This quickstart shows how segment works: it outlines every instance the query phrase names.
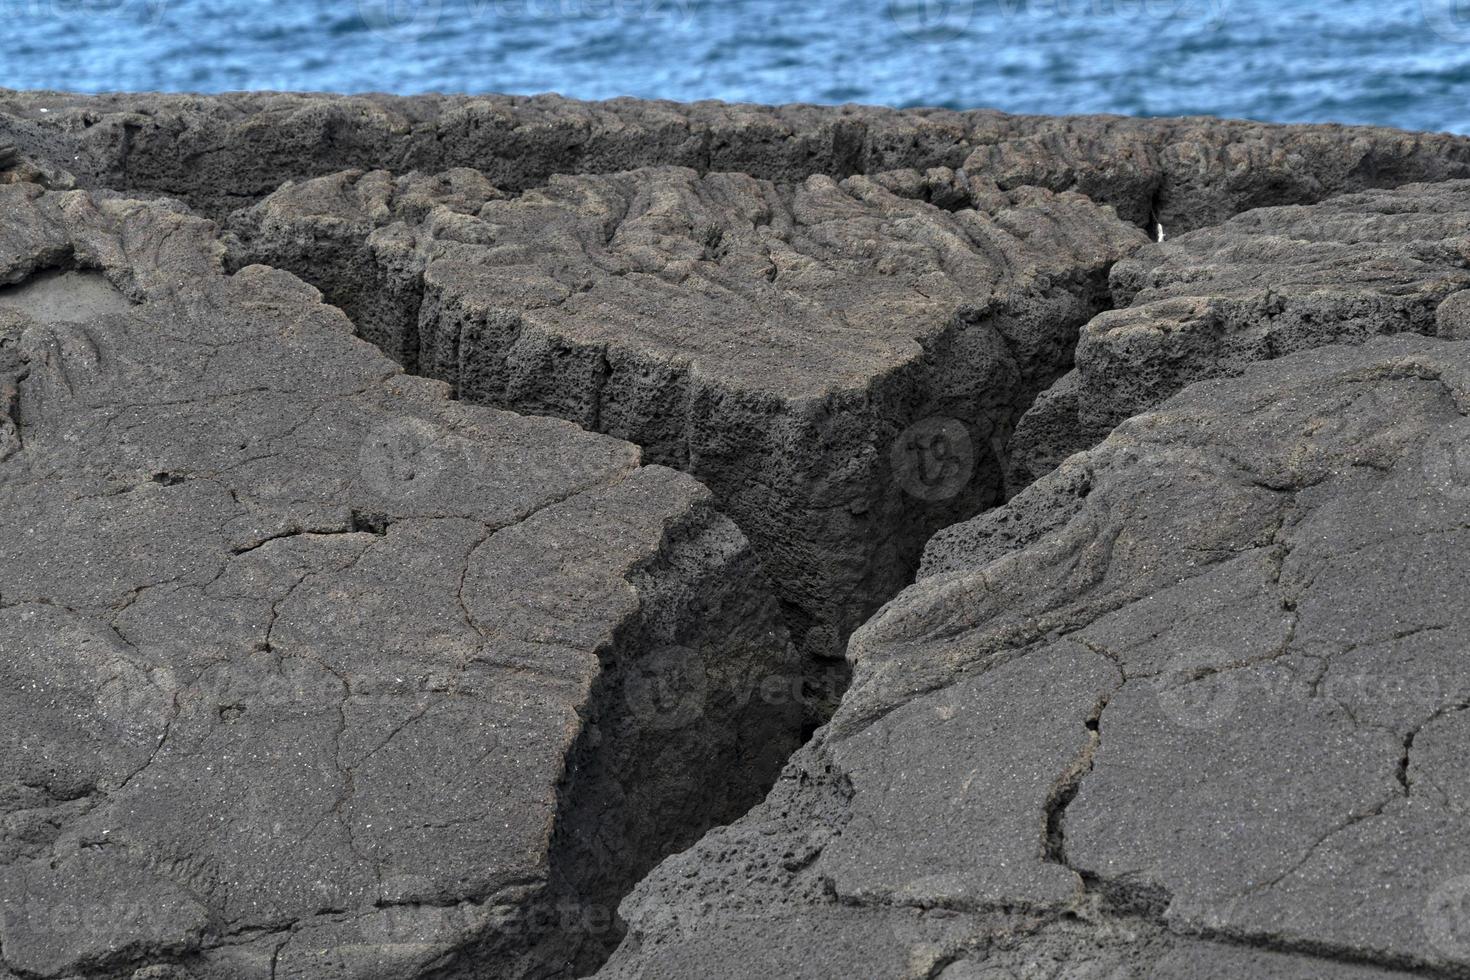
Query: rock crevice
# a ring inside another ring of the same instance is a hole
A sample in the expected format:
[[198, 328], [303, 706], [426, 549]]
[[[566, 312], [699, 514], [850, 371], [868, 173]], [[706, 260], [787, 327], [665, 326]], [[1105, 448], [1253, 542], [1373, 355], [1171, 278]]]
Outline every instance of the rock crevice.
[[1470, 976], [1464, 760], [1470, 733], [1463, 608], [1470, 317], [1470, 144], [1463, 137], [1206, 120], [1048, 119], [996, 113], [499, 98], [0, 94], [0, 603], [0, 975], [79, 978], [654, 977], [1024, 975], [1449, 977]]
[[[864, 106], [690, 104], [626, 99], [587, 103], [553, 96], [330, 96], [284, 93], [239, 93], [226, 96], [168, 95], [81, 95], [0, 91], [0, 140], [13, 142], [21, 156], [72, 171], [82, 186], [179, 197], [215, 219], [255, 203], [289, 181], [304, 180], [351, 168], [439, 172], [462, 166], [480, 170], [497, 186], [514, 192], [539, 186], [556, 174], [609, 174], [653, 166], [679, 166], [705, 173], [736, 172], [788, 184], [819, 174], [840, 178], [899, 170], [963, 170], [1004, 191], [1026, 186], [1084, 193], [1143, 230], [1160, 223], [1171, 236], [1216, 223], [1252, 207], [1314, 203], [1345, 192], [1470, 176], [1470, 142], [1463, 137], [1367, 127], [1278, 125], [1206, 118], [1148, 119], [1011, 115], [991, 110], [894, 109]], [[941, 199], [965, 200], [970, 184], [941, 176], [928, 184]]]
[[[619, 936], [615, 900], [660, 857], [758, 800], [800, 735], [800, 704], [767, 695], [798, 670], [777, 606], [745, 540], [693, 479], [639, 461], [635, 447], [560, 423], [456, 404], [440, 384], [404, 376], [300, 279], [255, 265], [226, 276], [210, 224], [154, 203], [0, 187], [0, 252], [14, 269], [63, 240], [82, 269], [127, 289], [103, 303], [90, 285], [60, 291], [34, 276], [5, 298], [8, 417], [18, 437], [0, 475], [8, 532], [0, 536], [6, 578], [0, 621], [5, 706], [0, 955], [17, 976], [128, 977], [143, 969], [203, 978], [398, 974], [554, 976], [593, 968]], [[704, 770], [722, 774], [715, 786], [690, 777]]]
[[996, 502], [1002, 463], [996, 452], [1033, 396], [1068, 365], [1075, 330], [1107, 303], [1104, 281], [1112, 262], [1142, 244], [1142, 237], [1079, 196], [1027, 190], [994, 194], [989, 211], [945, 211], [890, 193], [883, 180], [814, 178], [795, 186], [667, 168], [602, 177], [554, 178], [548, 187], [509, 200], [475, 172], [457, 171], [434, 178], [350, 172], [289, 187], [234, 219], [236, 265], [259, 261], [290, 269], [317, 284], [364, 324], [363, 334], [409, 366], [449, 383], [461, 399], [567, 419], [636, 443], [647, 460], [686, 470], [708, 485], [751, 542], [777, 587], [798, 645], [816, 661], [812, 686], [829, 711], [842, 687], [840, 655], [848, 634], [909, 580], [928, 534]]
[[[651, 874], [624, 904], [631, 935], [603, 972], [609, 977], [778, 972], [824, 957], [864, 959], [885, 975], [916, 976], [1043, 961], [1144, 975], [1461, 976], [1466, 968], [1447, 901], [1461, 857], [1455, 807], [1418, 798], [1424, 720], [1463, 700], [1457, 606], [1439, 584], [1457, 557], [1467, 495], [1445, 478], [1469, 372], [1462, 344], [1408, 335], [1287, 356], [1228, 380], [1193, 386], [1035, 484], [1004, 507], [934, 541], [924, 576], [854, 637], [856, 680], [835, 719], [761, 807]], [[764, 867], [808, 826], [802, 771], [845, 774], [851, 785], [840, 828], [798, 872], [759, 888], [739, 886], [736, 868]], [[737, 949], [758, 959], [751, 970], [719, 968]], [[1449, 763], [1436, 754], [1422, 764], [1427, 774]]]

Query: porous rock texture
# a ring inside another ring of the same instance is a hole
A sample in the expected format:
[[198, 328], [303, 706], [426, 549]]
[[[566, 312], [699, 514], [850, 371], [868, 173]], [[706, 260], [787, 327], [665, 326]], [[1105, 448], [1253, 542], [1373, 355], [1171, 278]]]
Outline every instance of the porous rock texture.
[[[259, 262], [293, 270], [346, 309], [365, 335], [414, 370], [449, 383], [466, 400], [563, 418], [642, 446], [645, 458], [698, 476], [747, 536], [777, 588], [799, 647], [814, 657], [840, 660], [848, 634], [910, 580], [927, 537], [997, 501], [1003, 466], [996, 453], [1035, 394], [1066, 369], [1080, 324], [1107, 305], [1106, 278], [1113, 263], [1145, 242], [1143, 234], [1080, 196], [1029, 188], [993, 194], [985, 210], [948, 210], [897, 195], [867, 177], [811, 177], [796, 186], [673, 167], [611, 175], [561, 177], [509, 200], [476, 171], [452, 171], [435, 178], [350, 171], [286, 187], [233, 219], [239, 263]], [[944, 425], [956, 434], [950, 460], [925, 459]]]
[[1470, 181], [1454, 181], [1345, 195], [1314, 206], [1264, 208], [1143, 250], [1112, 268], [1111, 287], [1118, 309], [1102, 313], [1082, 330], [1076, 348], [1076, 369], [1041, 396], [1024, 418], [1008, 448], [1010, 490], [1018, 491], [1071, 455], [1097, 444], [1118, 422], [1153, 407], [1194, 381], [1237, 374], [1249, 363], [1334, 343], [1359, 343], [1371, 336], [1403, 332], [1469, 338], [1470, 280]]
[[166, 978], [560, 976], [593, 967], [617, 935], [611, 904], [656, 860], [757, 800], [795, 743], [801, 720], [795, 696], [771, 696], [796, 665], [779, 613], [744, 539], [691, 477], [640, 461], [637, 447], [569, 425], [451, 402], [442, 383], [405, 376], [313, 288], [287, 273], [254, 265], [227, 276], [213, 226], [170, 205], [15, 183], [0, 194], [0, 644], [0, 977]]
[[[1470, 977], [1470, 839], [1466, 836], [1467, 622], [1461, 597], [1470, 512], [1469, 142], [1464, 137], [1195, 119], [1041, 118], [978, 112], [484, 97], [0, 94], [0, 978], [186, 980], [576, 976], [620, 977]], [[843, 637], [919, 574], [851, 638], [852, 685], [826, 726], [792, 756], [819, 681], [841, 694]], [[1008, 470], [1012, 501], [924, 538], [998, 499]]]
[[1027, 185], [1086, 193], [1140, 227], [1161, 223], [1170, 234], [1212, 224], [1250, 207], [1319, 201], [1335, 193], [1470, 175], [1470, 138], [1367, 127], [1274, 125], [1207, 118], [1149, 119], [1009, 115], [991, 110], [897, 109], [863, 106], [692, 104], [628, 99], [589, 103], [555, 96], [343, 96], [282, 93], [233, 93], [215, 96], [137, 94], [83, 95], [0, 90], [0, 138], [75, 175], [82, 185], [178, 196], [216, 219], [268, 195], [283, 183], [354, 168], [435, 173], [458, 167], [479, 168], [493, 184], [513, 192], [537, 186], [554, 174], [613, 173], [661, 164], [795, 183], [816, 173], [839, 178], [905, 168], [965, 170], [970, 178], [933, 184], [949, 199], [967, 194], [970, 180], [1007, 189]]
[[1470, 719], [1470, 612], [1459, 597], [1470, 550], [1470, 344], [1404, 335], [1286, 356], [1231, 379], [1201, 383], [1123, 426], [998, 509], [933, 545], [929, 573], [853, 636], [854, 683], [832, 723], [797, 754], [768, 799], [739, 821], [662, 864], [622, 906], [631, 932], [600, 977], [1343, 977], [1470, 976], [1470, 836], [1465, 817], [1465, 739]]

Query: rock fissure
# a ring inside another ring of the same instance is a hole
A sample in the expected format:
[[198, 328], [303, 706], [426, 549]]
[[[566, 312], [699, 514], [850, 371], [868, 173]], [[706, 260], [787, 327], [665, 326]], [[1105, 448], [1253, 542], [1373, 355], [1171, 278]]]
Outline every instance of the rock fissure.
[[1076, 872], [1084, 885], [1092, 876], [1090, 872], [1076, 869], [1067, 861], [1064, 822], [1066, 810], [1076, 797], [1087, 774], [1092, 771], [1094, 758], [1102, 742], [1101, 719], [1110, 695], [1106, 695], [1100, 699], [1084, 723], [1087, 741], [1065, 771], [1059, 777], [1046, 798], [1043, 824], [1044, 828], [1042, 854], [1046, 861], [1065, 867]]
[[[827, 734], [828, 750], [857, 774], [920, 765], [876, 756], [965, 716], [999, 710], [1005, 696], [969, 707], [964, 693], [1029, 663], [1029, 684], [1061, 699], [1073, 667], [1049, 671], [1042, 665], [1072, 644], [1116, 674], [1106, 705], [1108, 751], [1100, 753], [1102, 725], [1057, 750], [1063, 774], [1040, 795], [1043, 860], [1082, 878], [1084, 904], [1061, 895], [1028, 907], [1053, 910], [1043, 933], [1011, 934], [998, 946], [964, 939], [965, 928], [897, 924], [903, 909], [1016, 909], [1031, 879], [1010, 879], [1016, 859], [977, 848], [959, 809], [940, 798], [918, 807], [922, 821], [887, 808], [866, 776], [856, 784], [846, 844], [802, 865], [802, 875], [836, 875], [833, 899], [865, 923], [840, 934], [870, 960], [934, 949], [947, 970], [1044, 956], [1182, 976], [1223, 963], [1238, 974], [1316, 975], [1350, 967], [1388, 976], [1463, 976], [1453, 946], [1425, 943], [1421, 910], [1453, 866], [1424, 835], [1447, 819], [1417, 808], [1448, 792], [1441, 776], [1421, 795], [1418, 767], [1446, 765], [1442, 692], [1455, 678], [1453, 636], [1462, 625], [1433, 585], [1457, 540], [1462, 495], [1432, 489], [1446, 472], [1431, 448], [1444, 421], [1459, 417], [1451, 384], [1432, 393], [1379, 367], [1425, 357], [1444, 378], [1461, 353], [1436, 341], [1405, 337], [1288, 358], [1238, 380], [1192, 389], [988, 515], [930, 545], [949, 554], [855, 638], [857, 682]], [[625, 904], [633, 931], [604, 973], [629, 978], [643, 969], [702, 963], [719, 913], [686, 917], [674, 933], [648, 914], [718, 878], [718, 868], [762, 852], [745, 841], [786, 833], [775, 815], [793, 804], [778, 794], [719, 837], [654, 873]], [[1340, 874], [1393, 883], [1372, 917], [1327, 921], [1303, 895], [1364, 895]], [[736, 887], [760, 924], [821, 913], [795, 881], [776, 892], [800, 912], [775, 903], [761, 889]], [[991, 743], [1009, 722], [1002, 716], [979, 730], [954, 730], [949, 744], [973, 744], [971, 759], [1017, 751]], [[1045, 638], [1020, 657], [982, 655], [1015, 639], [1013, 620]], [[1210, 789], [1217, 780], [1273, 783], [1247, 801]], [[1361, 447], [1379, 443], [1394, 462], [1364, 475], [1355, 462]], [[1012, 883], [1008, 898], [962, 898], [987, 875]], [[970, 853], [983, 874], [912, 875], [945, 870], [949, 853]], [[1372, 849], [1389, 846], [1412, 863], [1379, 876]], [[1217, 501], [1209, 520], [1194, 518], [1180, 484]], [[1066, 631], [1031, 623], [1062, 595]], [[1234, 832], [1272, 842], [1255, 850], [1213, 843]], [[1321, 425], [1323, 406], [1351, 405], [1336, 429]], [[1242, 425], [1238, 414], [1265, 404], [1275, 419]], [[1271, 814], [1285, 807], [1305, 832], [1285, 833]], [[1375, 396], [1338, 397], [1372, 374]], [[1149, 941], [1116, 939], [1128, 926], [1158, 931]], [[1419, 731], [1435, 730], [1438, 745], [1421, 760]], [[1032, 738], [1054, 738], [1049, 716], [1033, 723]], [[935, 836], [953, 850], [908, 843]], [[1382, 681], [1331, 672], [1385, 672]], [[1084, 930], [1064, 942], [1047, 930]], [[997, 775], [990, 793], [1015, 792]], [[1298, 394], [1268, 403], [1281, 385]], [[1199, 465], [1200, 452], [1230, 465]], [[1412, 707], [1434, 695], [1434, 711]]]
[[[1066, 368], [1071, 330], [1107, 303], [1102, 283], [1113, 260], [1138, 242], [1085, 203], [1019, 192], [1006, 202], [1064, 230], [1047, 239], [1064, 244], [1068, 221], [1093, 243], [1071, 266], [1041, 257], [1039, 241], [1022, 244], [995, 220], [971, 210], [958, 223], [866, 181], [840, 188], [825, 180], [786, 189], [736, 175], [707, 176], [665, 168], [605, 178], [557, 178], [549, 187], [508, 199], [467, 170], [430, 178], [348, 173], [289, 188], [232, 221], [240, 240], [231, 263], [263, 262], [291, 269], [316, 283], [363, 325], [362, 334], [467, 400], [557, 417], [634, 441], [651, 461], [687, 470], [707, 483], [753, 544], [774, 581], [799, 646], [813, 659], [806, 686], [818, 721], [831, 711], [846, 682], [840, 652], [850, 629], [909, 581], [926, 534], [995, 500], [1005, 435], [1034, 392]], [[734, 318], [728, 348], [766, 361], [768, 343], [842, 357], [825, 339], [806, 340], [786, 322], [800, 313], [800, 331], [821, 338], [821, 317], [832, 317], [844, 344], [868, 345], [880, 304], [909, 303], [898, 338], [917, 347], [901, 359], [820, 368], [833, 379], [804, 391], [785, 380], [791, 366], [775, 363], [765, 374], [737, 365], [720, 345], [690, 356], [642, 308], [669, 303], [674, 317]], [[893, 287], [860, 286], [847, 266], [873, 258], [848, 254], [838, 235], [858, 221], [885, 223], [914, 253], [887, 260]], [[406, 201], [436, 202], [418, 229], [384, 222], [386, 209]], [[834, 302], [822, 293], [836, 275], [851, 283], [861, 301]], [[555, 229], [533, 268], [515, 264], [534, 235], [543, 240]], [[678, 297], [704, 289], [728, 300], [705, 311]], [[507, 273], [539, 284], [529, 298], [497, 285]], [[770, 278], [743, 265], [790, 265], [793, 249], [804, 263]], [[645, 184], [680, 201], [671, 213], [656, 209]], [[996, 269], [1006, 284], [985, 287], [981, 269]], [[979, 288], [1000, 289], [995, 299], [963, 292]]]
[[[773, 777], [800, 732], [799, 704], [755, 695], [768, 680], [784, 693], [794, 660], [776, 606], [742, 536], [710, 507], [707, 492], [685, 476], [638, 464], [634, 447], [560, 423], [457, 405], [436, 385], [391, 371], [306, 284], [260, 266], [222, 275], [204, 224], [162, 205], [0, 188], [0, 208], [23, 230], [7, 242], [25, 253], [29, 227], [100, 257], [110, 276], [139, 283], [139, 301], [102, 312], [72, 309], [55, 333], [36, 321], [39, 299], [20, 309], [19, 353], [30, 371], [7, 418], [24, 437], [0, 478], [0, 496], [18, 531], [0, 536], [0, 555], [13, 573], [0, 619], [10, 729], [0, 728], [23, 797], [0, 831], [2, 901], [5, 968], [18, 975], [118, 976], [149, 967], [217, 975], [318, 974], [320, 949], [341, 950], [344, 976], [389, 962], [394, 970], [560, 976], [616, 939], [615, 898], [668, 848], [745, 809]], [[100, 916], [65, 934], [49, 929], [50, 909], [80, 902], [124, 902], [157, 915]], [[577, 827], [596, 831], [589, 877], [567, 870]], [[681, 782], [685, 772], [722, 772], [718, 791]], [[682, 705], [664, 705], [665, 684], [689, 680]], [[596, 916], [562, 916], [557, 902], [596, 908]], [[186, 337], [209, 338], [208, 352], [192, 353]], [[27, 784], [49, 787], [29, 810]], [[496, 894], [496, 906], [464, 907], [465, 901]], [[64, 804], [90, 785], [84, 811]], [[383, 909], [416, 909], [405, 923]]]
[[[85, 98], [0, 94], [0, 134], [22, 145], [0, 178], [0, 277], [26, 281], [59, 256], [127, 285], [129, 307], [58, 310], [27, 292], [18, 334], [0, 310], [0, 508], [17, 518], [0, 556], [17, 573], [0, 608], [4, 716], [41, 722], [0, 735], [16, 779], [0, 783], [0, 900], [31, 910], [0, 922], [0, 964], [19, 977], [173, 971], [190, 976], [563, 976], [604, 966], [607, 976], [796, 975], [815, 962], [837, 975], [946, 976], [1040, 961], [1130, 975], [1302, 975], [1354, 965], [1365, 977], [1465, 975], [1445, 874], [1459, 858], [1457, 604], [1450, 591], [1466, 520], [1452, 426], [1462, 418], [1467, 144], [1453, 137], [1183, 120], [1047, 120], [987, 113], [575, 103], [556, 99]], [[211, 231], [173, 204], [44, 191], [71, 181], [47, 160], [60, 147], [82, 184], [173, 192], [232, 225], [226, 276]], [[56, 936], [43, 912], [98, 894], [135, 896], [168, 915]], [[798, 738], [838, 710], [755, 809]], [[296, 271], [351, 313], [347, 322], [299, 281], [255, 262]], [[357, 333], [424, 379], [404, 377], [346, 334]]]

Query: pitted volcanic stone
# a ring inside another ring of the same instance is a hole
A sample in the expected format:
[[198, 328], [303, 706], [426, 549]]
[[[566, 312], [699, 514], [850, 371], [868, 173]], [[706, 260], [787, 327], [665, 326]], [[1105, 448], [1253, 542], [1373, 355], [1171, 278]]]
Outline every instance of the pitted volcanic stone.
[[404, 376], [312, 288], [286, 273], [254, 265], [227, 277], [210, 224], [161, 206], [20, 185], [0, 189], [0, 280], [21, 283], [0, 294], [0, 567], [0, 965], [27, 977], [547, 976], [586, 969], [616, 932], [610, 905], [651, 862], [752, 803], [791, 750], [801, 719], [788, 683], [796, 665], [775, 604], [742, 537], [691, 477], [639, 462], [636, 447], [565, 424], [451, 402], [442, 384]]
[[[638, 444], [649, 460], [686, 470], [705, 482], [749, 538], [779, 590], [801, 647], [819, 657], [839, 657], [847, 634], [908, 580], [927, 535], [995, 501], [1001, 467], [994, 453], [1034, 394], [1067, 366], [1076, 328], [1105, 303], [1102, 284], [1112, 263], [1143, 243], [1143, 235], [1079, 196], [1028, 189], [993, 194], [988, 211], [948, 211], [892, 193], [871, 179], [814, 177], [790, 187], [739, 175], [661, 168], [608, 176], [554, 177], [547, 186], [507, 200], [468, 170], [433, 178], [350, 172], [288, 186], [231, 222], [241, 241], [234, 262], [263, 262], [292, 269], [344, 304], [364, 333], [418, 371], [448, 381], [468, 400], [563, 418]], [[957, 434], [951, 458], [922, 473], [928, 443], [945, 424]], [[952, 486], [916, 485], [916, 476]]]
[[1470, 610], [1456, 598], [1470, 556], [1470, 344], [1403, 335], [1300, 353], [1248, 369], [1241, 378], [1198, 383], [1065, 464], [1005, 505], [931, 544], [931, 574], [904, 592], [852, 638], [855, 680], [833, 722], [801, 751], [764, 804], [656, 869], [623, 904], [631, 932], [600, 977], [898, 976], [1048, 975], [1360, 977], [1461, 976], [1470, 966], [1464, 897], [1470, 890], [1470, 842], [1460, 785], [1470, 744]]
[[0, 138], [14, 140], [32, 157], [73, 172], [83, 185], [180, 196], [215, 218], [260, 199], [283, 184], [351, 168], [436, 172], [458, 167], [481, 169], [495, 185], [516, 191], [544, 184], [553, 174], [610, 173], [663, 164], [795, 183], [817, 173], [840, 177], [908, 168], [966, 170], [947, 196], [1030, 185], [1085, 193], [1142, 228], [1161, 223], [1170, 236], [1211, 224], [1253, 207], [1316, 202], [1348, 191], [1470, 176], [1470, 138], [1368, 127], [1278, 125], [1208, 118], [1137, 119], [1109, 116], [1024, 116], [987, 110], [899, 109], [866, 106], [762, 105], [620, 99], [589, 103], [552, 96], [343, 96], [279, 93], [232, 93], [226, 96], [100, 94], [0, 91]]
[[1249, 363], [1332, 343], [1356, 343], [1375, 335], [1403, 332], [1459, 337], [1465, 289], [1470, 286], [1470, 181], [1451, 182], [1348, 195], [1311, 207], [1268, 208], [1250, 212], [1221, 225], [1147, 247], [1113, 268], [1112, 289], [1120, 308], [1099, 315], [1080, 334], [1074, 372], [1040, 397], [1021, 423], [1009, 449], [1011, 492], [1019, 490], [1072, 454], [1096, 444], [1118, 422], [1154, 406], [1195, 380], [1238, 374]]

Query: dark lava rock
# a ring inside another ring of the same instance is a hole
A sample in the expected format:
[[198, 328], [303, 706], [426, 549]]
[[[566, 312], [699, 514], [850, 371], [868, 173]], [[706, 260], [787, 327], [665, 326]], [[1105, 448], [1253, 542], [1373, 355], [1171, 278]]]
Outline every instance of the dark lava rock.
[[253, 265], [227, 277], [211, 225], [164, 205], [21, 185], [0, 188], [0, 318], [0, 934], [0, 976], [164, 978], [545, 976], [592, 967], [618, 933], [610, 905], [656, 860], [751, 805], [792, 749], [800, 722], [791, 645], [746, 541], [691, 477], [640, 461], [635, 446], [552, 421], [450, 402], [443, 384], [405, 376], [312, 288], [287, 273]]
[[1199, 383], [1067, 463], [1001, 508], [931, 545], [931, 575], [901, 594], [852, 639], [855, 681], [832, 724], [798, 754], [766, 802], [661, 866], [622, 905], [631, 932], [601, 977], [1318, 977], [1463, 976], [1470, 968], [1470, 851], [1464, 746], [1470, 734], [1470, 609], [1459, 597], [1470, 551], [1470, 345], [1405, 335], [1290, 355], [1232, 379]]
[[996, 453], [1035, 394], [1069, 366], [1077, 329], [1106, 304], [1106, 277], [1113, 262], [1145, 243], [1144, 235], [1080, 196], [1028, 188], [993, 194], [988, 211], [943, 209], [894, 194], [866, 177], [778, 185], [746, 176], [661, 168], [614, 175], [553, 178], [547, 187], [506, 199], [475, 171], [454, 171], [436, 178], [349, 172], [288, 186], [232, 221], [242, 240], [239, 260], [289, 268], [344, 305], [367, 337], [424, 375], [448, 381], [463, 399], [566, 420], [637, 443], [647, 459], [695, 474], [747, 536], [777, 587], [799, 647], [818, 657], [840, 658], [848, 634], [911, 579], [923, 544], [933, 532], [998, 501], [1002, 468]]
[[332, 96], [278, 93], [234, 93], [219, 96], [118, 94], [94, 96], [0, 90], [0, 136], [74, 173], [84, 186], [176, 195], [216, 218], [265, 197], [283, 183], [352, 168], [436, 172], [458, 167], [476, 167], [496, 186], [515, 192], [542, 184], [554, 174], [611, 173], [664, 164], [794, 183], [817, 173], [839, 178], [906, 168], [962, 168], [985, 187], [1035, 186], [1086, 193], [1142, 228], [1161, 223], [1171, 235], [1212, 223], [1252, 207], [1317, 201], [1344, 191], [1470, 176], [1470, 138], [1365, 127], [1276, 125], [1204, 118], [1164, 119], [1016, 116], [988, 110], [896, 109], [860, 106], [693, 104], [625, 99], [587, 103], [554, 96]]
[[[607, 977], [1470, 977], [1469, 608], [1462, 600], [1470, 505], [1470, 139], [1376, 129], [835, 107], [571, 101], [555, 97], [97, 96], [1, 92], [0, 246], [0, 977], [154, 980], [573, 976], [604, 966]], [[830, 723], [792, 757], [817, 680], [842, 675], [843, 638], [912, 577], [923, 576], [851, 635], [854, 683]], [[1018, 497], [932, 537], [999, 498], [1006, 469]]]
[[1144, 248], [1112, 269], [1112, 290], [1121, 308], [1101, 314], [1080, 333], [1075, 371], [1041, 396], [1022, 421], [1010, 446], [1009, 484], [1014, 492], [1052, 469], [1069, 455], [1095, 445], [1119, 422], [1154, 406], [1193, 381], [1237, 374], [1250, 363], [1333, 343], [1359, 343], [1370, 336], [1408, 332], [1456, 338], [1470, 337], [1466, 289], [1470, 287], [1470, 181], [1449, 182], [1348, 195], [1311, 207], [1268, 208], [1250, 212], [1218, 226]]

